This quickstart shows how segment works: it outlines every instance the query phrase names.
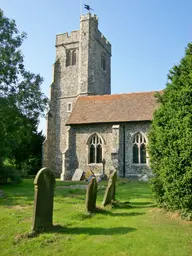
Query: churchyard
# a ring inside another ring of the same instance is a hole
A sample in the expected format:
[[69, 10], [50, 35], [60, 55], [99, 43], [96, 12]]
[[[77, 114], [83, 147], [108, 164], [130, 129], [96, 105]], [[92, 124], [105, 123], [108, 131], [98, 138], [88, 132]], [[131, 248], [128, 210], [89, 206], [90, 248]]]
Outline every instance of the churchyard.
[[[37, 233], [30, 233], [35, 224], [33, 220], [34, 202], [34, 187], [32, 179], [26, 179], [21, 184], [15, 185], [7, 185], [1, 186], [2, 193], [0, 200], [0, 243], [1, 255], [78, 255], [133, 256], [157, 256], [173, 256], [185, 256], [192, 255], [192, 226], [191, 222], [181, 220], [177, 214], [167, 213], [157, 208], [152, 198], [151, 189], [148, 184], [143, 182], [129, 181], [125, 179], [118, 179], [116, 185], [116, 191], [114, 196], [114, 190], [110, 190], [111, 186], [107, 181], [102, 181], [98, 183], [96, 204], [97, 210], [91, 214], [86, 212], [86, 207], [89, 201], [86, 197], [86, 188], [89, 182], [79, 181], [81, 182], [68, 181], [62, 182], [57, 180], [55, 185], [54, 196], [53, 219], [53, 227], [43, 232]], [[116, 197], [117, 203], [103, 207], [103, 201], [107, 187], [110, 192], [112, 198]], [[95, 181], [92, 180], [93, 189], [90, 185], [90, 193], [93, 193]]]

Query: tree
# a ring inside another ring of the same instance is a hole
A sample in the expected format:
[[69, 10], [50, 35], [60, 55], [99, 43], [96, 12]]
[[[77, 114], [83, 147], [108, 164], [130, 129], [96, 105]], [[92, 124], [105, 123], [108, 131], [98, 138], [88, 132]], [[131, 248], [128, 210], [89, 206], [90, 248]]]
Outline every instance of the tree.
[[160, 106], [155, 113], [154, 116], [151, 130], [149, 134], [149, 150], [151, 166], [155, 176], [152, 180], [152, 186], [158, 205], [170, 210], [178, 210], [182, 212], [182, 214], [190, 219], [192, 216], [192, 140], [192, 44], [190, 43], [186, 49], [185, 54], [179, 64], [174, 66], [169, 72], [168, 77], [168, 82], [163, 94], [157, 96], [160, 102]]
[[5, 158], [15, 158], [16, 156], [15, 151], [24, 148], [24, 144], [29, 145], [37, 131], [37, 127], [39, 118], [44, 112], [47, 106], [48, 99], [41, 91], [40, 87], [44, 79], [38, 74], [34, 74], [26, 70], [24, 64], [24, 57], [21, 51], [21, 48], [23, 41], [26, 37], [26, 33], [20, 33], [16, 25], [15, 21], [5, 17], [2, 10], [0, 8], [0, 128], [0, 169], [2, 166]]

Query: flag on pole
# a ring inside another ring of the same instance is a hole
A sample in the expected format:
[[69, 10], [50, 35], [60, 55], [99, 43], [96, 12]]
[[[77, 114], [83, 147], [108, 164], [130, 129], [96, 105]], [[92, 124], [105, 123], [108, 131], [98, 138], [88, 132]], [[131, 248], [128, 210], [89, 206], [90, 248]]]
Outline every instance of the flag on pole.
[[88, 10], [88, 11], [93, 10], [89, 5], [84, 4], [84, 8]]

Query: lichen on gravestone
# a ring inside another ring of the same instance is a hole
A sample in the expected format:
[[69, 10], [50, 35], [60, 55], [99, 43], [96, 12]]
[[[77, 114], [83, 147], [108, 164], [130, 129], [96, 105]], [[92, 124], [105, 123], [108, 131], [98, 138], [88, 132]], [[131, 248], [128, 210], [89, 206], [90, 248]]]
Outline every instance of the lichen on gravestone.
[[34, 210], [33, 219], [32, 230], [35, 231], [39, 231], [47, 228], [51, 228], [53, 225], [53, 203], [54, 193], [55, 181], [55, 177], [52, 171], [49, 169], [45, 167], [40, 170], [39, 171], [36, 176], [34, 182], [35, 195], [34, 202]]
[[96, 211], [96, 207], [97, 191], [97, 187], [98, 187], [96, 178], [94, 177], [92, 177], [89, 184], [87, 188], [86, 197], [86, 208], [87, 212], [88, 212], [92, 213]]
[[117, 172], [116, 170], [110, 175], [109, 179], [107, 188], [106, 188], [104, 197], [102, 205], [105, 206], [114, 202], [115, 200], [116, 184], [117, 176]]

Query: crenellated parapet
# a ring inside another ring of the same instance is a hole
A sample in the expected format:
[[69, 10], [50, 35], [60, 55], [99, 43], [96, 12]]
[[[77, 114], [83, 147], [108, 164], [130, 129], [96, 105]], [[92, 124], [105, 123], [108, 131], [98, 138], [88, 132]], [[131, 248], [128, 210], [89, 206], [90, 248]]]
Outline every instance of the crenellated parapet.
[[110, 43], [98, 29], [98, 31], [96, 37], [97, 41], [107, 50], [110, 55], [111, 55], [111, 44]]
[[69, 33], [65, 33], [56, 35], [56, 46], [69, 44], [77, 42], [79, 42], [79, 30], [74, 30], [76, 31], [71, 31], [69, 35]]
[[98, 16], [94, 14], [93, 16], [91, 13], [86, 13], [88, 14], [83, 15], [80, 17], [80, 21], [82, 21], [86, 20], [91, 19], [96, 22], [98, 23]]

